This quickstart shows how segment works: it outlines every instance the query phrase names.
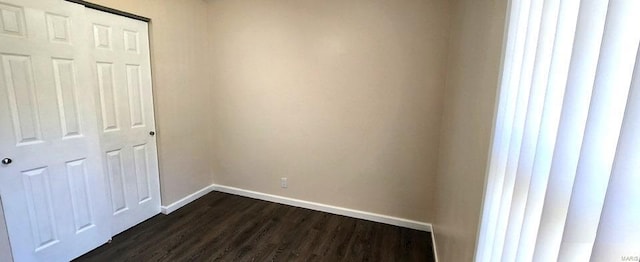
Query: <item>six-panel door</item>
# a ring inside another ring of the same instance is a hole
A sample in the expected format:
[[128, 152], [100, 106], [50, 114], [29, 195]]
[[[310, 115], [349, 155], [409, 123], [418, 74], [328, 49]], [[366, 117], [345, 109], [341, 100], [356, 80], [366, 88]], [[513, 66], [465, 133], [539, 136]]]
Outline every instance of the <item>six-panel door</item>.
[[0, 160], [5, 159], [10, 164], [0, 164], [0, 193], [15, 261], [68, 261], [106, 242], [110, 237], [159, 213], [160, 203], [156, 140], [150, 133], [154, 130], [154, 123], [147, 23], [87, 9], [82, 6], [59, 0], [0, 0]]
[[105, 181], [102, 168], [92, 87], [89, 83], [91, 75], [87, 68], [89, 53], [86, 36], [83, 32], [85, 21], [84, 6], [54, 1], [21, 1], [0, 2], [0, 158], [6, 160], [0, 166], [0, 192], [14, 259], [18, 261], [68, 261], [108, 241], [110, 237]]
[[155, 131], [149, 53], [149, 43], [147, 23], [94, 10], [87, 10], [88, 23], [92, 47], [91, 68], [98, 96], [97, 106], [99, 128], [104, 160], [104, 170], [108, 180], [112, 219], [112, 233], [117, 234], [161, 212], [160, 203], [157, 153], [155, 136], [150, 134]]

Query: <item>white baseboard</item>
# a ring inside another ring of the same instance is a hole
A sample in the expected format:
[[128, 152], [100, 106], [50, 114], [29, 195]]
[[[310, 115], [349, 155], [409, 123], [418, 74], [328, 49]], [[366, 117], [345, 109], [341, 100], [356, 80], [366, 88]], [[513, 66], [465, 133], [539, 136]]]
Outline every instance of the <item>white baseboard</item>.
[[210, 185], [206, 187], [177, 201], [166, 206], [161, 206], [161, 212], [166, 215], [167, 215], [186, 205], [195, 200], [213, 191], [214, 189], [214, 185]]
[[[390, 216], [368, 212], [345, 208], [313, 202], [296, 199], [269, 194], [227, 186], [212, 184], [192, 194], [166, 206], [161, 206], [161, 212], [166, 215], [171, 213], [197, 199], [213, 191], [217, 191], [247, 197], [288, 205], [340, 215], [393, 225], [403, 227], [429, 232], [433, 231], [432, 225], [428, 223], [411, 220]], [[435, 251], [435, 241], [434, 243], [434, 253]], [[433, 234], [431, 234], [433, 239]]]
[[324, 204], [290, 198], [269, 194], [221, 185], [213, 184], [212, 186], [214, 191], [216, 191], [258, 199], [293, 206], [300, 207], [345, 216], [383, 223], [403, 227], [429, 232], [432, 232], [432, 225], [427, 223], [374, 213], [333, 206]]

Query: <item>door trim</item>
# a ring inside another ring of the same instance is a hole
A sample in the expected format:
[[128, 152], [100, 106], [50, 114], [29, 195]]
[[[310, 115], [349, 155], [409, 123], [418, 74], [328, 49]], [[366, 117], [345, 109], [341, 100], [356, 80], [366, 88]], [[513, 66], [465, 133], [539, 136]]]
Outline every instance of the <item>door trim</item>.
[[149, 23], [152, 19], [145, 17], [141, 16], [127, 12], [111, 8], [97, 4], [81, 0], [64, 0], [66, 1], [82, 5], [88, 8], [97, 10], [117, 15], [122, 16], [133, 19], [138, 20]]

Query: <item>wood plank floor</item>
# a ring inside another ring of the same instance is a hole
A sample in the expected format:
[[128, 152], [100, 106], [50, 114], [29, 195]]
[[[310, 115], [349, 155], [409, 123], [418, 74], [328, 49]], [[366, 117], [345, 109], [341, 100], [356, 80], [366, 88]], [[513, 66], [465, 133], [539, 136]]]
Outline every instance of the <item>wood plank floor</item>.
[[213, 192], [168, 215], [158, 215], [114, 237], [110, 244], [106, 244], [79, 258], [75, 261], [434, 261], [430, 233], [300, 208], [217, 192]]

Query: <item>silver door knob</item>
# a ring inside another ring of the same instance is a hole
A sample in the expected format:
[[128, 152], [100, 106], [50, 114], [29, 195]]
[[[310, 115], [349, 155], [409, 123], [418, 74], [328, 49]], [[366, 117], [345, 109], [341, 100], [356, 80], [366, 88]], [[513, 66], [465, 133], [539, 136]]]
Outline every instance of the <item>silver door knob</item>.
[[12, 159], [8, 158], [5, 158], [1, 160], [1, 163], [4, 165], [8, 165], [12, 163]]

